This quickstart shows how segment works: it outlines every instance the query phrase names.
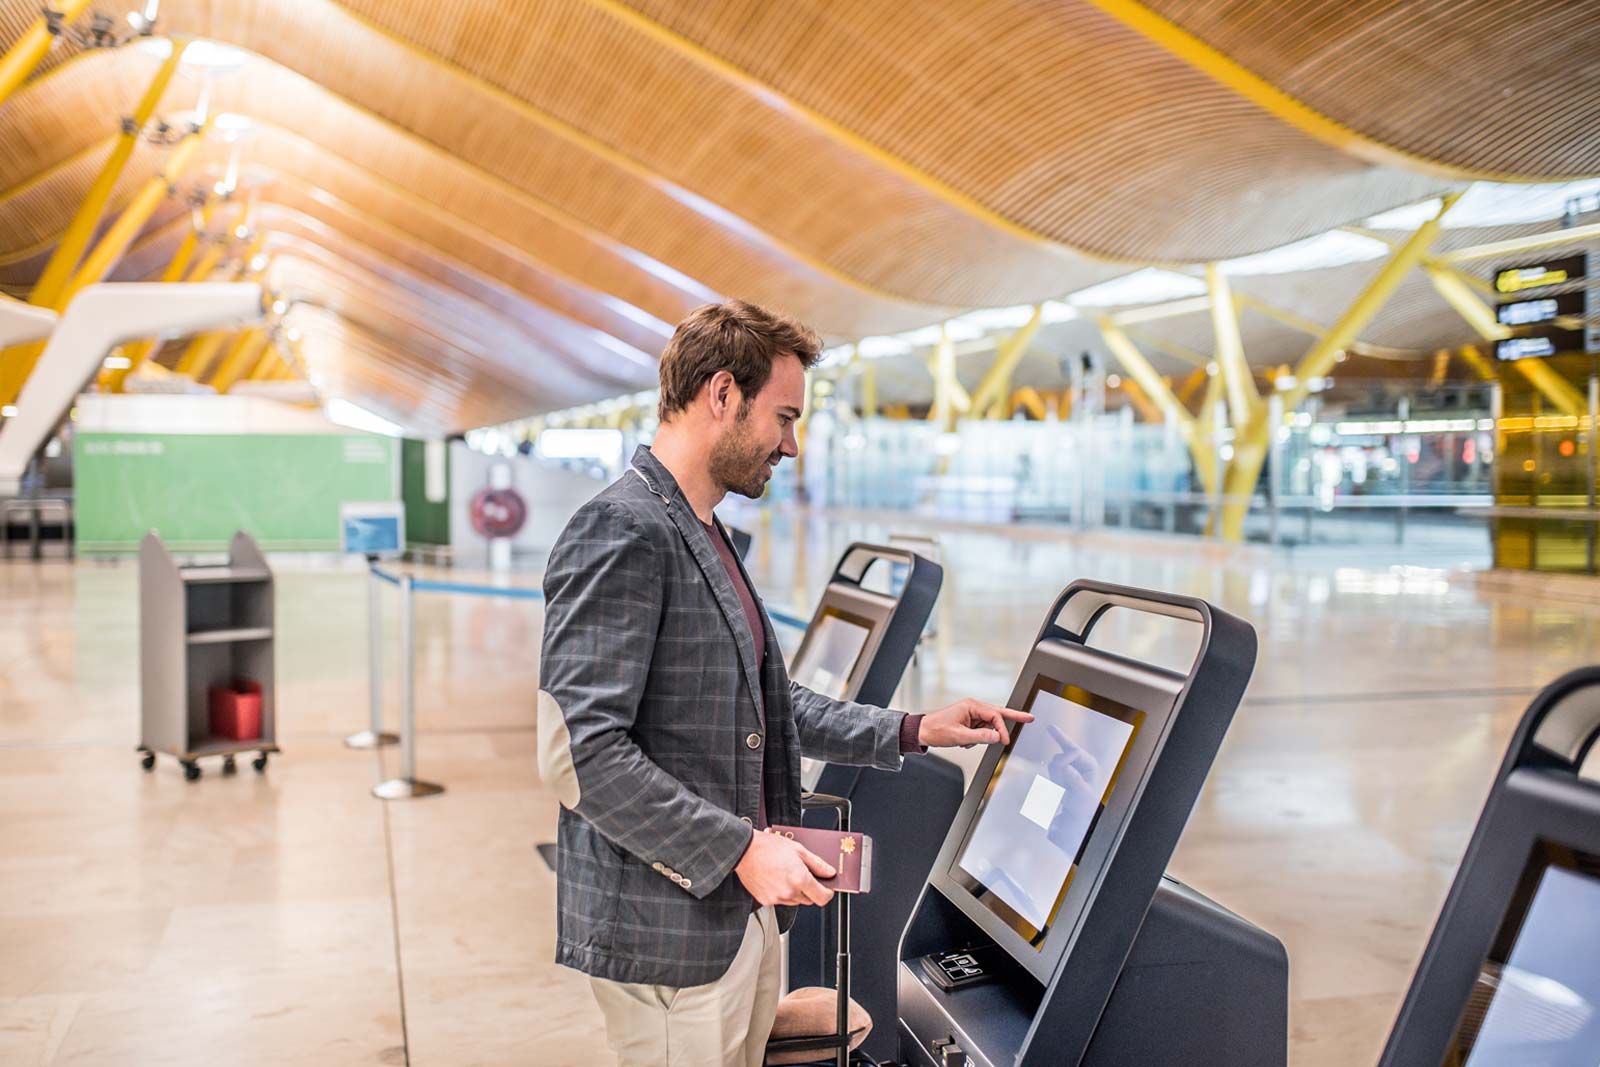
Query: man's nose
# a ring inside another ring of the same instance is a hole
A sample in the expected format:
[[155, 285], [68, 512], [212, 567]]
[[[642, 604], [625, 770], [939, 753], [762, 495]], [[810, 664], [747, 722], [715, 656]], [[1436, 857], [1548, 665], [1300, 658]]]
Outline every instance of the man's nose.
[[793, 428], [789, 427], [784, 430], [779, 450], [782, 455], [791, 458], [797, 457], [799, 453], [799, 448], [796, 435]]

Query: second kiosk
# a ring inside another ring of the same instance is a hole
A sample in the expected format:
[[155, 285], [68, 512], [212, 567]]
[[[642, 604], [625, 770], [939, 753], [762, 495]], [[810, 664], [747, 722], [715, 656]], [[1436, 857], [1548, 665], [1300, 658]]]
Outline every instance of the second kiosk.
[[[852, 827], [879, 843], [873, 891], [851, 901], [853, 951], [850, 988], [853, 998], [876, 1019], [894, 1018], [896, 942], [964, 794], [962, 773], [954, 764], [934, 756], [907, 759], [898, 773], [802, 760], [802, 784], [805, 790], [850, 799]], [[791, 680], [826, 696], [881, 707], [889, 706], [922, 636], [941, 589], [942, 568], [908, 549], [857, 543], [846, 549], [826, 586], [791, 667]], [[803, 908], [789, 937], [789, 987], [828, 985], [835, 966], [836, 915], [833, 909]], [[876, 1059], [893, 1056], [895, 1044], [892, 1029], [883, 1026], [869, 1035], [863, 1048]], [[807, 824], [827, 825], [825, 812], [807, 815]]]

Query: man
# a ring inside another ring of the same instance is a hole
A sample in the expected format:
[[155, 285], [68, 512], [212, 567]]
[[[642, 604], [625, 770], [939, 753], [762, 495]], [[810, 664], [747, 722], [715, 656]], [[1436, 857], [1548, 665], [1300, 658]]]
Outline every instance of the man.
[[1028, 721], [1032, 716], [968, 700], [922, 717], [828, 699], [789, 681], [769, 620], [712, 510], [729, 491], [758, 498], [779, 461], [799, 454], [794, 429], [805, 403], [805, 373], [820, 357], [818, 337], [807, 328], [745, 302], [697, 308], [680, 324], [660, 360], [660, 426], [652, 448], [640, 448], [624, 476], [580, 509], [560, 537], [548, 565], [538, 736], [541, 774], [560, 799], [557, 961], [588, 975], [622, 1067], [753, 1067], [760, 1064], [779, 1000], [779, 933], [793, 921], [793, 906], [826, 904], [832, 893], [816, 881], [835, 873], [823, 860], [765, 827], [801, 821], [799, 757], [897, 770], [904, 752], [1009, 740], [1006, 718]]

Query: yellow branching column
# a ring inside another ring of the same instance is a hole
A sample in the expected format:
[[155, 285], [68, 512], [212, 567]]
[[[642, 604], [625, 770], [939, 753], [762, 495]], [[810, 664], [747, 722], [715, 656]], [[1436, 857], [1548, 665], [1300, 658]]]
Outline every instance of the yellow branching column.
[[[209, 233], [215, 209], [215, 201], [209, 201], [202, 210], [198, 229], [192, 229], [185, 237], [159, 279], [163, 283], [174, 283], [184, 280], [202, 236]], [[128, 344], [123, 351], [129, 362], [129, 367], [108, 372], [105, 384], [110, 392], [124, 392], [127, 377], [136, 372], [156, 350], [157, 342], [153, 337]], [[223, 252], [220, 248], [212, 247], [202, 258], [214, 256], [206, 270], [207, 276]]]
[[1028, 321], [1012, 335], [998, 345], [993, 362], [971, 394], [970, 413], [975, 418], [989, 417], [999, 419], [1008, 416], [1006, 401], [1011, 391], [1011, 378], [1017, 366], [1026, 354], [1042, 320], [1042, 305], [1035, 305]]
[[[1398, 248], [1354, 302], [1324, 334], [1314, 342], [1295, 370], [1296, 384], [1283, 394], [1283, 410], [1292, 413], [1309, 394], [1309, 383], [1331, 374], [1340, 353], [1348, 349], [1414, 267], [1420, 264], [1440, 231], [1443, 217], [1459, 198], [1459, 193], [1445, 196], [1438, 214], [1422, 226]], [[1245, 517], [1267, 453], [1269, 427], [1265, 418], [1255, 420], [1246, 435], [1234, 439], [1235, 455], [1229, 467], [1225, 483], [1222, 534], [1225, 540], [1242, 541]]]
[[261, 356], [267, 344], [266, 333], [258, 328], [242, 332], [221, 362], [210, 383], [219, 395], [227, 393], [237, 381], [247, 373]]
[[[151, 119], [180, 64], [188, 40], [177, 40], [130, 116], [46, 264], [28, 299], [33, 305], [61, 312], [80, 287], [75, 272], [101, 220], [108, 202], [140, 138], [142, 128]], [[42, 341], [0, 352], [0, 405], [13, 403], [44, 349]], [[80, 3], [63, 7], [68, 22], [86, 5]], [[27, 35], [5, 58], [8, 63], [28, 41]], [[0, 72], [0, 101], [6, 96], [5, 74]], [[24, 78], [37, 62], [37, 57], [20, 74]], [[45, 32], [43, 49], [47, 49], [50, 38]], [[104, 238], [95, 253], [107, 244]], [[148, 214], [138, 222], [142, 226]]]
[[[176, 146], [166, 162], [163, 172], [149, 179], [103, 236], [52, 306], [57, 310], [64, 310], [75, 296], [85, 288], [102, 280], [109, 273], [161, 203], [173, 190], [173, 183], [181, 176], [200, 146], [204, 130], [189, 135]], [[38, 343], [13, 353], [0, 364], [0, 404], [13, 404], [43, 351], [43, 345]]]
[[940, 339], [929, 362], [929, 370], [934, 379], [934, 401], [929, 414], [929, 421], [935, 423], [941, 432], [954, 432], [958, 416], [971, 409], [971, 400], [957, 378], [955, 368], [954, 344], [947, 329], [941, 324]]
[[85, 195], [30, 295], [30, 303], [59, 310], [64, 305], [60, 302], [103, 215], [107, 204], [139, 140], [144, 126], [151, 120], [180, 64], [188, 41], [174, 41], [169, 57], [164, 61], [120, 133], [101, 169]]
[[[4, 102], [29, 76], [48, 52], [53, 41], [47, 18], [41, 15], [0, 59], [0, 103]], [[64, 23], [71, 23], [88, 5], [88, 0], [61, 0], [57, 9]]]
[[[1510, 329], [1498, 322], [1494, 310], [1452, 271], [1431, 265], [1424, 266], [1437, 292], [1487, 341], [1497, 341], [1511, 336]], [[1545, 361], [1536, 359], [1514, 361], [1511, 365], [1563, 414], [1576, 417], [1587, 413], [1587, 400], [1583, 393]]]
[[1201, 424], [1178, 399], [1169, 386], [1120, 326], [1108, 318], [1100, 318], [1097, 323], [1107, 347], [1129, 376], [1162, 412], [1165, 418], [1177, 426], [1192, 457], [1198, 479], [1208, 495], [1215, 492], [1216, 461], [1209, 435], [1209, 422]]

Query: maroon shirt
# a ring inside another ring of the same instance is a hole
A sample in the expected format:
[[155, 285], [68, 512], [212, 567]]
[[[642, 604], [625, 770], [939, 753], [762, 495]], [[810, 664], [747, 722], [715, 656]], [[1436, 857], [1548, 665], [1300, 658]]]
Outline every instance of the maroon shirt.
[[[751, 633], [757, 657], [757, 673], [759, 677], [764, 666], [766, 651], [761, 611], [751, 589], [744, 578], [731, 545], [715, 525], [703, 525], [733, 585]], [[918, 743], [922, 714], [907, 714], [902, 719], [900, 733], [900, 751], [905, 754], [926, 752], [925, 748]], [[766, 811], [763, 755], [763, 772], [758, 791], [758, 811], [756, 830], [766, 829], [768, 825]], [[762, 729], [765, 733], [764, 707], [758, 694], [757, 705], [762, 717]]]

